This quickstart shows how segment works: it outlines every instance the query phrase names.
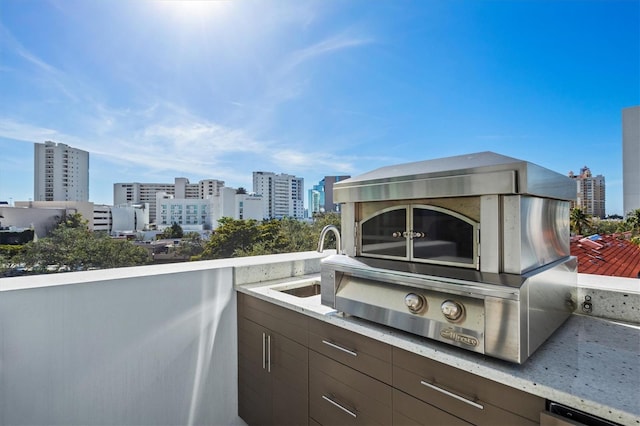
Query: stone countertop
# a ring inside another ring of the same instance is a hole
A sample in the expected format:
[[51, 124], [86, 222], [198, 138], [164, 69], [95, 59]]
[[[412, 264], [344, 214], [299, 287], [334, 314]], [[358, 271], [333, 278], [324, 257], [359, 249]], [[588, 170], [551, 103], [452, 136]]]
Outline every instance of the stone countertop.
[[572, 315], [522, 366], [485, 356], [358, 318], [344, 315], [320, 304], [320, 295], [304, 298], [299, 298], [273, 289], [303, 284], [312, 280], [319, 280], [319, 276], [307, 276], [249, 285], [236, 286], [239, 291], [400, 348], [524, 391], [624, 425], [640, 426], [640, 327], [583, 315]]

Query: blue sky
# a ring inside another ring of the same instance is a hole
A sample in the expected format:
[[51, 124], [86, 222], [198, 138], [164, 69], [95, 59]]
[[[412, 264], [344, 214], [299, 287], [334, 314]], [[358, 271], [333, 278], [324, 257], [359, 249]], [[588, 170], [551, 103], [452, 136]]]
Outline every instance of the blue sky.
[[356, 175], [386, 165], [488, 150], [526, 160], [565, 174], [587, 166], [607, 179], [607, 214], [622, 214], [621, 108], [640, 104], [640, 2], [636, 0], [545, 1], [425, 0], [152, 1], [0, 0], [0, 200], [27, 200], [33, 197], [33, 142], [56, 141], [90, 152], [90, 201], [112, 204], [114, 182], [172, 182], [175, 176], [187, 177], [192, 183], [209, 177], [224, 180], [227, 186], [251, 188], [252, 171], [260, 170], [304, 176], [307, 190], [325, 175], [347, 174]]

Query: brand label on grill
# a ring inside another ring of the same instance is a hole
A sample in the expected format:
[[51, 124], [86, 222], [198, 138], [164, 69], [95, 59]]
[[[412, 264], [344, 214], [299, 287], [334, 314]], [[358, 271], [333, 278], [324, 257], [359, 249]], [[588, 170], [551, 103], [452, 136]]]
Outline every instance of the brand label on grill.
[[440, 331], [440, 336], [446, 339], [452, 340], [458, 343], [461, 343], [470, 346], [476, 347], [479, 343], [478, 339], [472, 336], [467, 335], [459, 333], [452, 329], [444, 329]]

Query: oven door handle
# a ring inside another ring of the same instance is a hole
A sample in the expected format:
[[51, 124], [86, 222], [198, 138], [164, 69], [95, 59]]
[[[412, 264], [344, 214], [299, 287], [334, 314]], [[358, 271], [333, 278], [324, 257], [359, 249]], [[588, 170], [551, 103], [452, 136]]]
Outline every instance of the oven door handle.
[[420, 383], [425, 386], [431, 389], [453, 398], [472, 406], [481, 410], [483, 410], [484, 406], [474, 401], [468, 399], [437, 386], [427, 382], [421, 379]]

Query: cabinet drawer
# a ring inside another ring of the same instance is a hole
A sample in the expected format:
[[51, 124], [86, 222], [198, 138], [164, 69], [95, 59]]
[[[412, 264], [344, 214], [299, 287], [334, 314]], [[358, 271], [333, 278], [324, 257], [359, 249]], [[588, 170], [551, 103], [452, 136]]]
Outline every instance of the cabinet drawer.
[[394, 348], [393, 386], [426, 402], [475, 424], [497, 425], [538, 424], [540, 411], [544, 410], [545, 403], [543, 399], [458, 369], [440, 363], [400, 349]]
[[309, 350], [309, 416], [321, 425], [390, 425], [392, 418], [392, 388], [385, 384], [316, 352]]
[[392, 377], [392, 346], [375, 340], [312, 318], [309, 322], [309, 348], [314, 350], [379, 380], [391, 385]]
[[307, 347], [308, 338], [307, 331], [308, 317], [299, 313], [242, 293], [238, 293], [238, 315], [246, 318], [271, 330], [275, 330], [280, 334]]
[[395, 389], [393, 391], [393, 426], [400, 426], [440, 425], [456, 426], [470, 426], [471, 424], [463, 420], [422, 401]]

